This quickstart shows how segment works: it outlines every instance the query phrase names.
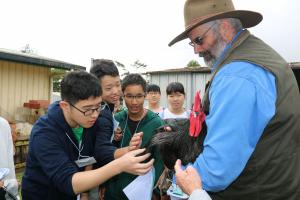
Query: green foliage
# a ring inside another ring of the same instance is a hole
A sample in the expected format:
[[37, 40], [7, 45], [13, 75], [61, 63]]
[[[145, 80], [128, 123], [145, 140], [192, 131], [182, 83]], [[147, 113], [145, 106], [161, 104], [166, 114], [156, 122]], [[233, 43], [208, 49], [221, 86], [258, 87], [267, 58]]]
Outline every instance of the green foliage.
[[129, 74], [129, 70], [127, 69], [125, 65], [120, 62], [116, 61], [114, 61], [119, 71], [121, 77], [123, 77]]
[[51, 68], [51, 73], [53, 85], [53, 92], [60, 92], [60, 83], [62, 79], [67, 71], [62, 69], [57, 69]]
[[189, 61], [189, 63], [187, 65], [187, 67], [192, 68], [200, 67], [200, 63], [199, 65], [198, 61], [194, 60], [193, 60]]
[[137, 60], [133, 63], [135, 64], [132, 64], [133, 67], [138, 70], [138, 69], [145, 70], [147, 66], [146, 64], [141, 62], [138, 60]]
[[147, 66], [147, 64], [143, 63], [138, 60], [137, 60], [131, 65], [133, 68], [133, 73], [137, 73], [141, 74], [144, 79], [148, 82], [149, 82], [149, 74], [146, 74]]

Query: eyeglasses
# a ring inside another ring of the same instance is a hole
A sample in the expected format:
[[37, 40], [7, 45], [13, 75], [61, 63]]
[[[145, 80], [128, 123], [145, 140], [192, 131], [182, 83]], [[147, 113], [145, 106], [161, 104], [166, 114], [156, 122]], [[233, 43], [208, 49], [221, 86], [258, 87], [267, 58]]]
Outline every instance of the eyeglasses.
[[93, 109], [89, 109], [85, 111], [83, 111], [78, 108], [71, 103], [69, 103], [71, 106], [80, 112], [85, 116], [90, 116], [96, 111], [98, 113], [99, 113], [104, 109], [106, 105], [105, 103], [100, 103], [102, 104], [98, 107]]
[[190, 44], [193, 48], [195, 45], [202, 45], [203, 43], [203, 41], [206, 35], [209, 31], [216, 23], [215, 23], [211, 25], [202, 35], [197, 37], [190, 42], [189, 41], [189, 46]]
[[129, 100], [134, 100], [132, 99], [141, 100], [145, 97], [145, 94], [139, 94], [135, 95], [128, 94], [124, 95], [125, 98]]

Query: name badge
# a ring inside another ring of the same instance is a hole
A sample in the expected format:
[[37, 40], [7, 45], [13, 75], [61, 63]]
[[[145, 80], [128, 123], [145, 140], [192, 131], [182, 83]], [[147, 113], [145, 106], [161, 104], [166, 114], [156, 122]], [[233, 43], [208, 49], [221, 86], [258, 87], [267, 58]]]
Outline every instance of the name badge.
[[94, 157], [86, 157], [88, 158], [83, 158], [75, 161], [76, 165], [80, 168], [90, 165], [94, 164], [95, 162], [96, 164], [96, 161]]

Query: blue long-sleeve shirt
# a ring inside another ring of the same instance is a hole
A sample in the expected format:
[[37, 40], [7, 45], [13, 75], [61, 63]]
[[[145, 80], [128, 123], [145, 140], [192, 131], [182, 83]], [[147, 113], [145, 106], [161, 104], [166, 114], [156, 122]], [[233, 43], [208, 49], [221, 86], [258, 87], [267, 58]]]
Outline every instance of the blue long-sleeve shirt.
[[201, 175], [204, 190], [215, 192], [225, 189], [240, 175], [254, 150], [257, 143], [262, 134], [264, 129], [275, 113], [276, 92], [275, 79], [274, 75], [260, 67], [254, 64], [242, 61], [230, 63], [226, 65], [218, 72], [213, 81], [209, 93], [210, 107], [209, 114], [206, 119], [207, 127], [207, 135], [204, 141], [204, 150], [197, 158], [193, 165]]

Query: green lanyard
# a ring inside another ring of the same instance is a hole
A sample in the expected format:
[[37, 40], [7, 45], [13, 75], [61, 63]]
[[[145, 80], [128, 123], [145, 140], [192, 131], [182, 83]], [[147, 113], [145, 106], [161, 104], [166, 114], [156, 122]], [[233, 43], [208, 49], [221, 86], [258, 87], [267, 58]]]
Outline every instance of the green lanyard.
[[76, 139], [78, 142], [78, 144], [81, 142], [83, 133], [83, 127], [79, 127], [77, 128], [72, 128], [72, 130]]

